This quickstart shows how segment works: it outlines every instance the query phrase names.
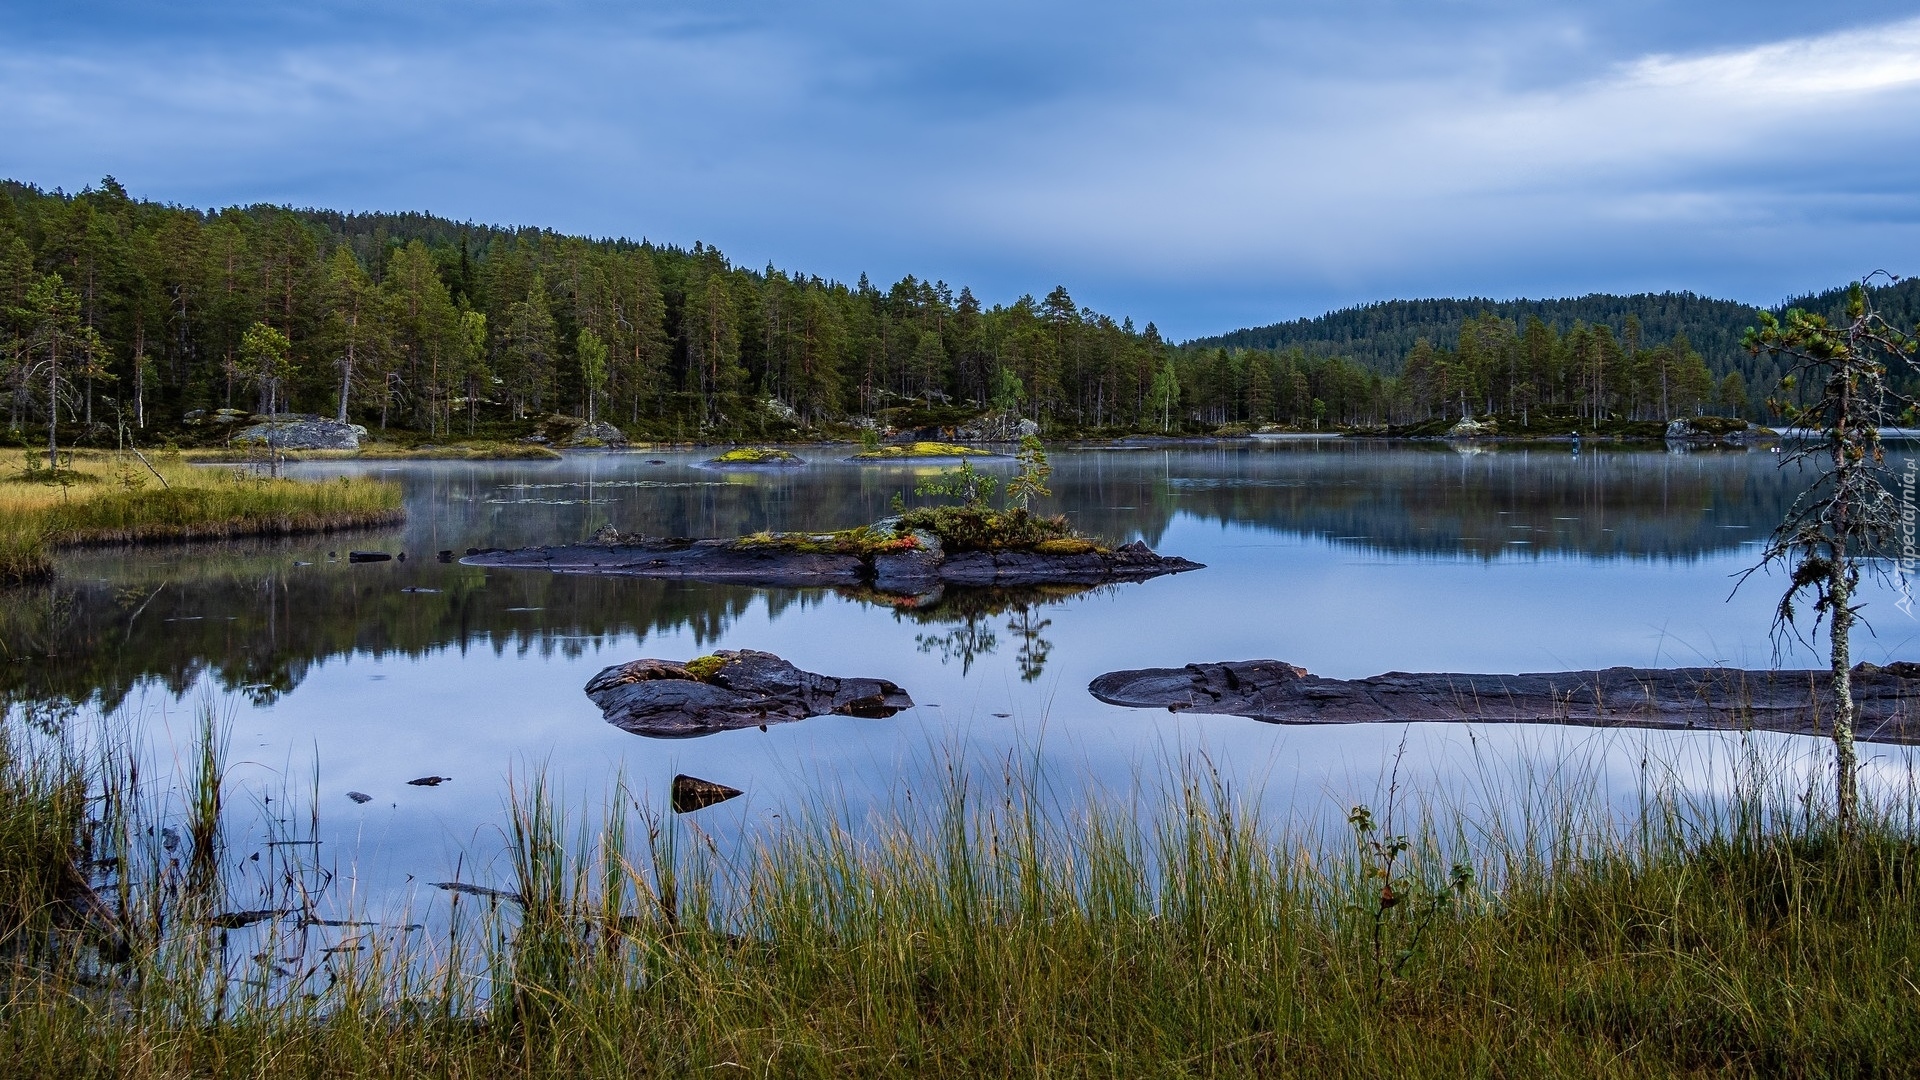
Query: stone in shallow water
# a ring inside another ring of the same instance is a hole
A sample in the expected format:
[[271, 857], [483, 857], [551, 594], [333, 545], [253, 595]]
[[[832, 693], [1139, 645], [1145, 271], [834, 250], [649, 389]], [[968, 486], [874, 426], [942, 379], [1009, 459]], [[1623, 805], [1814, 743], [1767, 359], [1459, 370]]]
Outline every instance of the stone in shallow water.
[[753, 650], [724, 650], [682, 664], [658, 659], [642, 659], [604, 669], [590, 680], [584, 690], [611, 723], [636, 734], [658, 737], [693, 737], [729, 730], [789, 722], [829, 714], [883, 719], [914, 705], [911, 698], [901, 687], [885, 679], [832, 677], [804, 671], [776, 655]]
[[[1272, 659], [1110, 672], [1093, 680], [1088, 689], [1096, 699], [1115, 705], [1241, 716], [1270, 722], [1307, 724], [1448, 721], [1478, 723], [1515, 723], [1692, 730], [1761, 730], [1810, 735], [1830, 734], [1830, 680], [1826, 672], [1716, 668], [1642, 669], [1619, 667], [1598, 670], [1524, 674], [1390, 673], [1354, 680], [1321, 678], [1291, 664]], [[1920, 665], [1897, 663], [1884, 668], [1863, 664], [1853, 670], [1857, 738], [1866, 741], [1920, 744]]]
[[673, 778], [671, 792], [671, 807], [674, 813], [685, 814], [738, 797], [745, 792], [736, 788], [684, 774], [678, 774]]

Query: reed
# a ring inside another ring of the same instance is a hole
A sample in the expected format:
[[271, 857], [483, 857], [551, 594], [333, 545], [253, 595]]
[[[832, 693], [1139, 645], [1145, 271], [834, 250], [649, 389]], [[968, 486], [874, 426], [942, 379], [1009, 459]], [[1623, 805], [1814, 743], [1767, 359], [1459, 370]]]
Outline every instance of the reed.
[[[328, 959], [326, 980], [240, 979], [261, 965], [226, 953], [225, 931], [183, 918], [86, 984], [79, 965], [14, 972], [0, 1020], [0, 1049], [25, 1075], [150, 1077], [256, 1075], [471, 1077], [1145, 1075], [1906, 1075], [1920, 1051], [1920, 857], [1908, 804], [1881, 802], [1849, 841], [1779, 773], [1754, 772], [1729, 804], [1695, 804], [1669, 790], [1651, 790], [1630, 820], [1596, 812], [1595, 793], [1579, 775], [1511, 776], [1510, 800], [1489, 816], [1412, 804], [1394, 784], [1379, 807], [1353, 809], [1346, 831], [1324, 835], [1265, 823], [1204, 768], [1189, 769], [1150, 803], [1056, 801], [1042, 775], [983, 783], [964, 772], [858, 829], [829, 804], [733, 847], [618, 790], [600, 814], [571, 816], [544, 776], [516, 783], [508, 833], [513, 899], [459, 897], [441, 938], [393, 933]], [[294, 955], [290, 928], [260, 955]]]
[[288, 535], [395, 524], [402, 519], [400, 488], [387, 481], [357, 476], [315, 482], [264, 478], [244, 470], [193, 466], [173, 459], [145, 462], [131, 455], [99, 454], [79, 458], [57, 472], [32, 466], [0, 477], [0, 584], [42, 579], [53, 574], [52, 551], [62, 547]]

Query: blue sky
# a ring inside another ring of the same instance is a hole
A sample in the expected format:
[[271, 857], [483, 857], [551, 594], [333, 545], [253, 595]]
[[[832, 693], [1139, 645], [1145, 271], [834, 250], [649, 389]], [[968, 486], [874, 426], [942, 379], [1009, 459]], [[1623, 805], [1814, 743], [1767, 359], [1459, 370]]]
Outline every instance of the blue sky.
[[1675, 288], [1766, 303], [1880, 268], [1920, 273], [1920, 4], [1731, 2], [1525, 3], [1509, 0], [1234, 3], [598, 3], [416, 0], [406, 3], [0, 2], [0, 175], [74, 190], [111, 172], [137, 195], [204, 206], [261, 201], [351, 209], [421, 209], [459, 218], [719, 246], [737, 261], [889, 283], [907, 272], [972, 286], [989, 303], [1065, 284], [1082, 305], [1157, 323], [1177, 339], [1394, 296], [1527, 296]]

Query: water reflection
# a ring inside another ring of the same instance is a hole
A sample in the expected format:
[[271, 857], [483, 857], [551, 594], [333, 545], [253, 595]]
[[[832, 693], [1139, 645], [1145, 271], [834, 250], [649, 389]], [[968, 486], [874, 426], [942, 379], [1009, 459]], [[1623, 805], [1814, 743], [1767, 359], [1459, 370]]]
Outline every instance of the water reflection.
[[921, 624], [953, 624], [949, 630], [916, 633], [915, 639], [921, 653], [938, 656], [944, 664], [958, 664], [962, 675], [969, 674], [976, 661], [997, 652], [1000, 642], [997, 628], [1005, 617], [1004, 630], [1021, 642], [1016, 659], [1022, 681], [1033, 682], [1042, 675], [1053, 644], [1042, 636], [1052, 621], [1038, 616], [1038, 609], [1076, 597], [1125, 587], [1121, 585], [1087, 586], [1055, 585], [1026, 587], [949, 590], [936, 605], [901, 609], [895, 617]]
[[[308, 475], [375, 470], [404, 482], [409, 519], [403, 528], [351, 537], [83, 553], [62, 559], [62, 578], [51, 586], [9, 591], [0, 611], [0, 695], [13, 702], [118, 704], [132, 689], [149, 680], [178, 694], [205, 677], [262, 705], [286, 695], [326, 659], [349, 654], [418, 657], [448, 650], [574, 657], [616, 641], [684, 630], [700, 645], [717, 639], [761, 597], [769, 620], [790, 617], [823, 603], [824, 592], [503, 571], [435, 563], [431, 552], [475, 546], [508, 547], [582, 539], [604, 524], [655, 536], [728, 536], [768, 529], [824, 530], [877, 520], [933, 466], [818, 464], [807, 468], [716, 477], [683, 453], [657, 465], [635, 455], [579, 456], [561, 462], [320, 464], [301, 467]], [[1778, 456], [1736, 452], [1687, 454], [1505, 450], [1462, 457], [1445, 448], [1334, 444], [1055, 454], [1054, 497], [1041, 510], [1066, 513], [1081, 529], [1117, 543], [1139, 538], [1158, 548], [1178, 519], [1312, 538], [1393, 559], [1503, 560], [1565, 554], [1587, 560], [1693, 560], [1753, 545], [1784, 512], [1800, 478], [1777, 467]], [[912, 628], [920, 651], [966, 674], [1008, 644], [1021, 681], [1040, 680], [1055, 646], [1050, 608], [1087, 592], [1071, 589], [948, 591], [931, 604], [900, 608], [898, 598], [849, 592]], [[347, 565], [349, 545], [412, 553], [406, 562]], [[1183, 583], [1152, 592], [1158, 603], [1177, 607], [1210, 590]], [[1248, 573], [1219, 565], [1201, 575]]]

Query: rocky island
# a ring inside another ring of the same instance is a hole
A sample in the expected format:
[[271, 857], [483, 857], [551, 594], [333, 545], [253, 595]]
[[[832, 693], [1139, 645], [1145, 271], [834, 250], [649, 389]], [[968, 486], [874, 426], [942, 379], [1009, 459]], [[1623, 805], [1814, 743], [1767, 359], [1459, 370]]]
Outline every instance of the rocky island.
[[788, 450], [766, 447], [735, 447], [707, 460], [701, 464], [708, 467], [729, 468], [793, 468], [806, 466], [807, 462]]
[[774, 654], [752, 650], [723, 650], [682, 663], [656, 659], [642, 659], [604, 669], [588, 682], [584, 691], [602, 710], [608, 722], [636, 734], [665, 738], [685, 738], [830, 714], [883, 719], [915, 704], [901, 687], [885, 679], [837, 678], [804, 671]]
[[[1308, 724], [1451, 721], [1710, 730], [1760, 730], [1825, 736], [1830, 676], [1824, 671], [1705, 668], [1645, 669], [1622, 667], [1593, 671], [1517, 674], [1388, 673], [1356, 680], [1324, 679], [1280, 660], [1257, 660], [1111, 672], [1094, 679], [1088, 689], [1096, 699], [1115, 705], [1241, 716], [1273, 723]], [[1852, 689], [1859, 708], [1858, 739], [1887, 743], [1920, 744], [1920, 664], [1898, 663], [1882, 667], [1864, 664], [1854, 668]]]
[[784, 587], [863, 586], [894, 594], [921, 595], [949, 586], [1095, 585], [1142, 580], [1202, 568], [1187, 559], [1156, 554], [1139, 541], [1111, 548], [1077, 534], [1060, 518], [1041, 517], [1020, 509], [999, 511], [970, 506], [914, 509], [869, 526], [829, 533], [761, 533], [727, 539], [660, 538], [623, 534], [609, 526], [590, 542], [509, 550], [470, 550], [462, 563], [478, 566], [549, 570], [556, 573], [620, 575]]

